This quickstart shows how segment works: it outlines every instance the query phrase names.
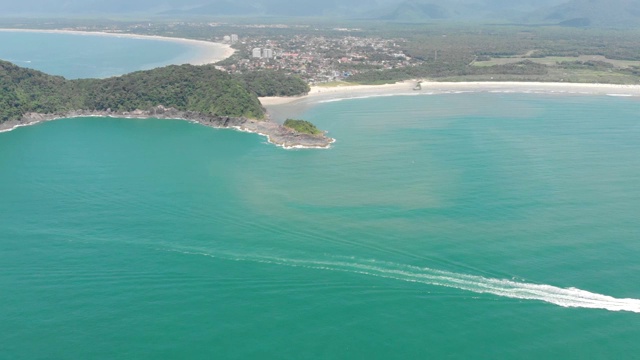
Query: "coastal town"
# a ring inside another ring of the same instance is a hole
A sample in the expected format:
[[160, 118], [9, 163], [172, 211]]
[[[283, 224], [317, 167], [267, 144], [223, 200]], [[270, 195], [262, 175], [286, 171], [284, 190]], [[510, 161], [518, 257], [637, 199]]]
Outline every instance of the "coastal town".
[[314, 84], [345, 80], [355, 74], [366, 71], [386, 70], [414, 66], [422, 62], [410, 57], [402, 51], [403, 39], [387, 39], [349, 35], [338, 37], [331, 37], [319, 35], [301, 35], [269, 37], [253, 37], [241, 38], [236, 34], [223, 36], [222, 41], [230, 44], [237, 50], [237, 54], [228, 61], [222, 63], [220, 67], [230, 73], [239, 73], [258, 70], [274, 70], [299, 76], [310, 84]]
[[[168, 37], [180, 40], [194, 40], [226, 44], [224, 56], [208, 54], [193, 64], [214, 63], [218, 69], [234, 75], [243, 75], [258, 72], [293, 75], [312, 85], [332, 85], [343, 83], [378, 85], [413, 79], [431, 79], [441, 81], [505, 81], [640, 84], [640, 56], [637, 51], [637, 36], [620, 37], [614, 30], [597, 37], [572, 28], [560, 28], [550, 31], [528, 28], [514, 34], [509, 27], [486, 27], [480, 28], [438, 26], [422, 33], [413, 25], [386, 27], [377, 27], [367, 22], [348, 24], [336, 22], [299, 22], [271, 19], [263, 23], [253, 21], [233, 22], [220, 18], [216, 20], [209, 19], [171, 20], [158, 22], [140, 21], [114, 21], [53, 20], [38, 24], [37, 29], [94, 32], [101, 32], [113, 34]], [[30, 28], [34, 25], [19, 18], [2, 26], [9, 28]], [[577, 39], [571, 47], [563, 46], [559, 39]]]
[[[219, 69], [234, 74], [240, 74], [257, 70], [273, 70], [300, 77], [311, 85], [348, 80], [351, 76], [365, 72], [398, 69], [423, 65], [425, 60], [411, 57], [406, 51], [408, 39], [376, 36], [357, 28], [315, 27], [304, 25], [272, 24], [253, 24], [231, 25], [224, 23], [177, 22], [155, 23], [136, 22], [125, 24], [106, 24], [94, 23], [81, 25], [65, 26], [64, 30], [99, 32], [138, 35], [152, 35], [194, 39], [228, 44], [236, 51], [233, 56], [217, 64]], [[60, 28], [60, 24], [51, 23], [51, 26]]]

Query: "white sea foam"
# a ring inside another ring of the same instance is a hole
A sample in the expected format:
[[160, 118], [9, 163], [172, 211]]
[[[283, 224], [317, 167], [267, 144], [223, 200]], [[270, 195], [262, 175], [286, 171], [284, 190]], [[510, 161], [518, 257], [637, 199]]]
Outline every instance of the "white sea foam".
[[326, 149], [330, 149], [332, 144], [336, 142], [336, 140], [332, 138], [327, 146], [311, 146], [297, 145], [289, 146], [285, 144], [277, 143], [272, 140], [270, 135], [256, 131], [249, 130], [240, 126], [231, 126], [230, 128], [234, 129], [240, 132], [251, 133], [257, 134], [263, 136], [267, 139], [267, 143], [280, 147], [286, 150], [314, 149], [324, 150]]
[[411, 92], [404, 93], [388, 93], [374, 94], [358, 96], [353, 96], [340, 98], [336, 98], [317, 101], [317, 103], [329, 103], [345, 101], [350, 100], [356, 100], [374, 98], [386, 97], [407, 96], [429, 95], [433, 95], [435, 93]]
[[17, 128], [29, 126], [34, 125], [38, 122], [30, 122], [32, 123], [20, 124], [16, 125], [10, 128], [4, 129], [0, 129], [0, 133], [9, 132], [17, 129]]
[[467, 90], [450, 90], [448, 91], [444, 91], [444, 93], [449, 94], [461, 94], [468, 93], [472, 93], [475, 91]]
[[606, 94], [607, 96], [616, 97], [631, 97], [634, 95], [630, 94]]
[[300, 145], [286, 146], [288, 145], [279, 144], [272, 142], [269, 138], [269, 143], [273, 144], [286, 150], [300, 150], [304, 149], [323, 150], [327, 150], [331, 148], [330, 144], [336, 143], [335, 139], [331, 140], [329, 145], [321, 147], [308, 146]]
[[[326, 99], [317, 101], [315, 102], [320, 104], [327, 103], [331, 103], [351, 100], [355, 100], [375, 98], [386, 97], [409, 96], [426, 96], [448, 94], [463, 94], [483, 92], [482, 90], [436, 90], [432, 91], [415, 91], [409, 92], [387, 93], [379, 93], [366, 95], [354, 96], [350, 96]], [[517, 91], [505, 90], [493, 90], [487, 92], [494, 93], [514, 93]]]
[[[139, 120], [150, 119], [157, 119], [152, 116], [126, 115], [106, 115], [102, 114], [98, 115], [94, 114], [90, 114], [86, 115], [62, 116], [61, 117], [21, 124], [16, 125], [10, 128], [4, 129], [0, 129], [0, 133], [9, 132], [21, 127], [36, 125], [42, 122], [51, 121], [62, 119], [69, 119], [81, 117], [108, 118], [141, 119]], [[250, 130], [240, 126], [230, 126], [229, 128], [240, 132], [253, 133], [263, 136], [267, 139], [267, 143], [269, 143], [287, 150], [314, 149], [318, 149], [323, 150], [331, 148], [331, 144], [335, 143], [336, 139], [330, 139], [329, 143], [325, 146], [312, 146], [296, 145], [290, 146], [272, 141], [271, 136], [267, 134], [252, 130]], [[180, 118], [170, 119], [173, 120], [180, 120], [189, 122], [194, 124], [203, 125], [195, 120]], [[217, 129], [227, 129], [223, 127], [211, 127]]]
[[[335, 99], [330, 99], [326, 100], [318, 101], [318, 103], [330, 103], [343, 101], [349, 99], [341, 98], [337, 98]], [[351, 99], [355, 99], [353, 98], [348, 98]]]
[[563, 307], [597, 309], [640, 313], [640, 299], [628, 298], [618, 298], [575, 288], [563, 288], [551, 285], [530, 283], [505, 279], [490, 278], [399, 264], [375, 261], [358, 261], [354, 259], [335, 261], [302, 260], [285, 258], [254, 256], [247, 256], [212, 254], [204, 252], [171, 250], [186, 254], [201, 255], [235, 261], [247, 261], [270, 264], [321, 270], [345, 272], [416, 283], [453, 288], [483, 294], [490, 294], [502, 297], [526, 300], [542, 301]]

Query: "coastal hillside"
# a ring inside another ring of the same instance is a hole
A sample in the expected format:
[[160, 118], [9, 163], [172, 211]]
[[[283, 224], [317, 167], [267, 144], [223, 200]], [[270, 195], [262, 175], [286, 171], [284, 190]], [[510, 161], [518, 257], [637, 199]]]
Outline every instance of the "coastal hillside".
[[259, 70], [257, 71], [252, 71], [237, 75], [244, 83], [250, 91], [260, 97], [277, 96], [296, 96], [308, 93], [310, 89], [309, 85], [302, 79], [288, 75], [282, 72], [270, 70]]
[[[253, 85], [250, 79], [236, 77], [216, 69], [212, 66], [195, 66], [189, 65], [171, 66], [104, 79], [67, 80], [62, 77], [48, 75], [38, 71], [22, 68], [5, 61], [0, 61], [0, 122], [20, 119], [25, 113], [61, 113], [79, 109], [86, 110], [124, 112], [149, 109], [160, 105], [183, 111], [193, 111], [206, 115], [240, 117], [260, 119], [266, 115], [255, 93], [251, 89]], [[294, 87], [298, 85], [299, 79], [289, 78]], [[279, 78], [278, 84], [287, 83], [287, 78]], [[264, 87], [262, 80], [259, 87]]]
[[78, 102], [77, 95], [70, 96], [66, 90], [67, 81], [61, 77], [48, 75], [38, 71], [18, 67], [10, 63], [4, 61], [0, 61], [0, 122], [20, 118], [25, 112], [35, 112], [48, 113], [62, 110], [66, 110], [65, 106]]

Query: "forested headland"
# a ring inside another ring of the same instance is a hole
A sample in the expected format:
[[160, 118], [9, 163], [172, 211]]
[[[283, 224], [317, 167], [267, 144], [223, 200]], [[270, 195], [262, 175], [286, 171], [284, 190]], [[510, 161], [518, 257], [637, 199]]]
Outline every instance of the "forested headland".
[[257, 95], [282, 95], [287, 96], [300, 95], [308, 92], [308, 86], [300, 79], [290, 76], [274, 73], [247, 74], [243, 76], [231, 75], [218, 70], [213, 66], [174, 65], [146, 71], [140, 71], [121, 76], [104, 79], [90, 79], [68, 80], [62, 77], [49, 75], [39, 71], [19, 67], [6, 61], [0, 61], [0, 122], [11, 120], [18, 120], [27, 113], [55, 114], [78, 110], [112, 111], [117, 113], [149, 109], [160, 105], [182, 111], [193, 111], [204, 115], [238, 117], [261, 119], [265, 118], [265, 111], [258, 100]]

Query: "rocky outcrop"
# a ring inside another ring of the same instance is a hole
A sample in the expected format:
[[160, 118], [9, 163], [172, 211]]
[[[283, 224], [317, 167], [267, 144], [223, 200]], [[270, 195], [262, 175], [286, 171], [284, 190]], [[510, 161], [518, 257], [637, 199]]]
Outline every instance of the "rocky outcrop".
[[150, 118], [163, 119], [176, 119], [185, 120], [216, 128], [229, 128], [246, 132], [257, 133], [267, 137], [270, 143], [287, 148], [328, 148], [335, 140], [324, 135], [312, 135], [300, 133], [269, 120], [258, 120], [241, 117], [232, 117], [209, 115], [191, 111], [181, 111], [174, 108], [166, 108], [162, 106], [157, 106], [148, 110], [137, 110], [130, 112], [115, 112], [108, 109], [104, 111], [88, 110], [76, 110], [63, 113], [50, 114], [32, 113], [27, 113], [18, 121], [11, 121], [0, 123], [0, 131], [7, 131], [17, 127], [37, 124], [41, 122], [65, 118], [88, 117]]

